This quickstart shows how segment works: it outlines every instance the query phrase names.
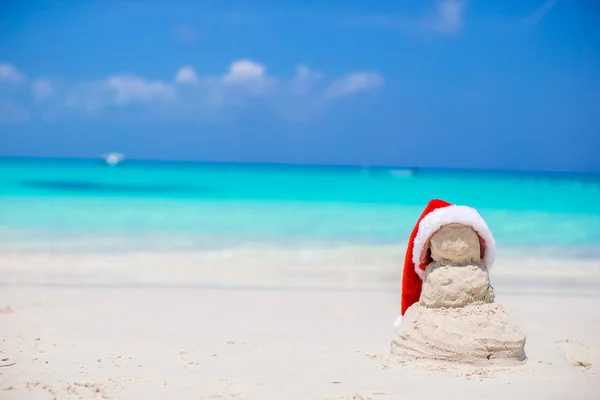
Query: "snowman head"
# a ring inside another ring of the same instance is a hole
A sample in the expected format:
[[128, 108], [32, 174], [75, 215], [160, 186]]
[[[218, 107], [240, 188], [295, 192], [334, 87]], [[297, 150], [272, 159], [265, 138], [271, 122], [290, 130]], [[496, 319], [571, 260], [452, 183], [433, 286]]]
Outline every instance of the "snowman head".
[[481, 261], [481, 249], [479, 236], [472, 227], [458, 223], [450, 223], [441, 227], [431, 238], [429, 244], [430, 254], [432, 261], [443, 263], [466, 264]]

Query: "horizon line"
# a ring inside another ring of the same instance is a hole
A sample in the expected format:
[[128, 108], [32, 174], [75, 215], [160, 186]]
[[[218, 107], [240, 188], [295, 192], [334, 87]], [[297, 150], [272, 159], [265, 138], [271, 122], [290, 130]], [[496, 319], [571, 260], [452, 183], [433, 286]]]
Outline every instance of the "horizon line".
[[[270, 166], [291, 167], [334, 168], [353, 168], [358, 169], [362, 168], [375, 169], [427, 170], [432, 171], [439, 170], [461, 172], [477, 172], [527, 174], [550, 174], [573, 175], [587, 175], [600, 176], [600, 172], [573, 170], [546, 170], [524, 169], [502, 169], [467, 167], [449, 167], [414, 165], [391, 165], [359, 163], [355, 164], [343, 164], [333, 163], [329, 164], [313, 163], [282, 162], [266, 161], [257, 162], [245, 161], [227, 161], [180, 159], [132, 158], [125, 156], [121, 162], [133, 161], [134, 162], [147, 162], [172, 164], [176, 163], [189, 164], [206, 164]], [[103, 155], [93, 156], [69, 156], [65, 157], [47, 156], [35, 156], [25, 155], [21, 156], [7, 155], [0, 155], [0, 160], [5, 159], [27, 159], [50, 160], [62, 160], [83, 161], [104, 160]], [[125, 154], [120, 152], [107, 153], [108, 154], [116, 153]]]

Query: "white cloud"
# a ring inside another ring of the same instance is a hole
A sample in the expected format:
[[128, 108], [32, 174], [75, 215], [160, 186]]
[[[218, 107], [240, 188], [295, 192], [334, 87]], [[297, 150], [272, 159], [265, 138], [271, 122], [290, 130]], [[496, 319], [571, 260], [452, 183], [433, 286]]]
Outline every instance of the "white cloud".
[[55, 94], [55, 89], [53, 84], [49, 81], [45, 79], [36, 79], [32, 84], [32, 89], [34, 94], [36, 98], [43, 99], [51, 97]]
[[109, 88], [105, 80], [100, 81], [84, 82], [75, 84], [65, 89], [64, 100], [64, 106], [75, 109], [80, 109], [91, 112], [100, 110], [103, 108], [115, 103], [114, 93]]
[[385, 14], [366, 14], [337, 17], [333, 19], [346, 25], [362, 27], [366, 26], [404, 31], [411, 33], [429, 33], [433, 32], [438, 34], [447, 35], [454, 34], [461, 30], [464, 24], [464, 15], [466, 7], [466, 0], [438, 0], [434, 9], [429, 11], [422, 15], [415, 16], [411, 15]]
[[169, 84], [160, 80], [152, 81], [133, 75], [113, 75], [105, 79], [89, 82], [78, 83], [65, 88], [63, 99], [64, 105], [70, 108], [81, 109], [91, 112], [97, 112], [107, 107], [126, 107], [131, 105], [138, 104], [149, 106], [173, 101], [176, 97], [176, 93], [173, 87]]
[[[184, 65], [175, 72], [172, 79], [164, 80], [147, 78], [131, 74], [118, 74], [90, 81], [72, 82], [62, 79], [49, 80], [45, 78], [34, 79], [24, 88], [35, 96], [26, 101], [39, 100], [37, 104], [30, 103], [27, 109], [39, 113], [50, 113], [64, 117], [78, 110], [90, 115], [124, 115], [169, 118], [220, 120], [242, 109], [254, 110], [258, 107], [268, 109], [275, 114], [291, 120], [305, 120], [311, 116], [319, 115], [336, 99], [383, 87], [384, 79], [375, 72], [354, 72], [337, 79], [326, 79], [322, 73], [300, 64], [292, 76], [286, 79], [280, 79], [269, 75], [264, 65], [249, 59], [242, 59], [232, 62], [224, 74], [210, 75], [199, 75], [191, 65]], [[20, 117], [15, 107], [4, 105], [5, 114], [12, 110], [11, 120], [26, 120], [24, 113]], [[20, 94], [11, 89], [5, 93], [10, 101]]]
[[335, 98], [352, 95], [362, 92], [368, 91], [383, 86], [384, 80], [378, 73], [372, 72], [361, 72], [347, 75], [333, 82], [325, 91], [325, 96], [329, 98]]
[[115, 93], [115, 99], [116, 103], [121, 105], [139, 102], [147, 102], [171, 100], [175, 97], [174, 89], [166, 83], [161, 81], [149, 81], [133, 75], [118, 75], [107, 78], [106, 83], [108, 87]]
[[431, 28], [432, 28], [444, 33], [453, 33], [457, 32], [462, 28], [465, 5], [463, 1], [452, 0], [439, 1], [435, 16], [431, 22]]
[[177, 72], [175, 76], [175, 82], [182, 84], [196, 84], [198, 81], [198, 77], [193, 67], [189, 66], [182, 66]]
[[0, 82], [2, 81], [12, 83], [20, 83], [25, 80], [24, 75], [15, 67], [12, 64], [4, 62], [0, 62]]
[[533, 26], [541, 22], [550, 11], [558, 2], [558, 0], [547, 0], [537, 9], [528, 17], [524, 20], [527, 25]]
[[277, 85], [277, 79], [268, 76], [266, 68], [263, 64], [248, 59], [244, 59], [233, 62], [230, 66], [228, 72], [222, 76], [221, 80], [224, 89], [238, 96], [236, 100], [230, 96], [231, 104], [246, 104], [248, 96], [262, 95]]
[[241, 84], [259, 82], [266, 78], [266, 68], [261, 64], [248, 60], [240, 60], [232, 63], [227, 74], [223, 78], [223, 82], [226, 84]]
[[296, 73], [293, 77], [291, 83], [292, 87], [292, 91], [296, 94], [301, 95], [305, 95], [309, 94], [316, 84], [318, 84], [323, 78], [323, 74], [320, 72], [311, 70], [307, 66], [301, 65], [297, 67]]

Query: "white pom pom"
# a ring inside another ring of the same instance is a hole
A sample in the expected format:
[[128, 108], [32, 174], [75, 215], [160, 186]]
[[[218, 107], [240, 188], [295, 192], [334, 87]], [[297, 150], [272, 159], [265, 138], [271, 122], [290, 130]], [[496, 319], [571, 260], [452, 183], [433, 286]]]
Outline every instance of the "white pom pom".
[[402, 315], [398, 316], [395, 320], [393, 324], [394, 328], [398, 328], [400, 325], [402, 320], [402, 316], [400, 316]]

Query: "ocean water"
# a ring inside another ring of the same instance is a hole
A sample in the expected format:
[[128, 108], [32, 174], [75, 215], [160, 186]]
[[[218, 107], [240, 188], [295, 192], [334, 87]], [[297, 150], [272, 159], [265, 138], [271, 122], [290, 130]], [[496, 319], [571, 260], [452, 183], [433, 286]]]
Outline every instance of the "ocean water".
[[126, 160], [112, 168], [100, 160], [30, 159], [3, 158], [0, 162], [0, 247], [10, 251], [68, 251], [72, 252], [161, 251], [193, 251], [240, 246], [352, 246], [403, 245], [423, 208], [432, 197], [477, 208], [494, 233], [499, 248], [515, 248], [565, 252], [580, 257], [597, 257], [600, 253], [600, 177], [591, 175], [427, 170], [409, 170], [385, 168], [295, 166], [136, 161]]

